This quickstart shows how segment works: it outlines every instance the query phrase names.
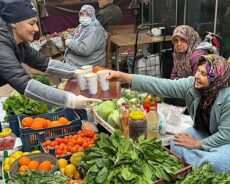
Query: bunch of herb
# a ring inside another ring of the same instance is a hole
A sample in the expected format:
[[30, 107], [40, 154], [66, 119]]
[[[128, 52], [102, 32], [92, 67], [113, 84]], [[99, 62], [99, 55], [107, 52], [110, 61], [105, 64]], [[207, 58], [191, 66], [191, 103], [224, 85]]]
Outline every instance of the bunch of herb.
[[207, 163], [201, 167], [194, 166], [191, 172], [186, 176], [182, 179], [176, 182], [176, 184], [225, 184], [230, 183], [230, 175], [226, 173], [223, 173], [219, 175], [214, 171], [213, 172], [211, 164]]
[[15, 178], [10, 178], [7, 182], [7, 184], [65, 184], [69, 179], [68, 177], [62, 174], [54, 174], [43, 171], [41, 172], [37, 170], [31, 171], [27, 170], [27, 173], [25, 174], [20, 174], [20, 173], [15, 176]]
[[9, 116], [21, 115], [22, 114], [33, 115], [56, 111], [55, 110], [58, 108], [54, 107], [48, 108], [48, 105], [44, 103], [41, 103], [37, 101], [33, 100], [22, 95], [15, 91], [3, 102], [3, 108], [6, 112], [6, 116], [4, 117], [4, 121], [7, 122], [8, 122], [9, 118]]
[[88, 184], [101, 184], [99, 183], [108, 184], [149, 184], [153, 181], [157, 179], [164, 179], [169, 181], [169, 176], [180, 169], [184, 166], [182, 162], [175, 157], [170, 155], [168, 152], [164, 151], [161, 145], [161, 142], [154, 139], [150, 140], [145, 140], [144, 136], [139, 137], [138, 141], [136, 143], [131, 139], [127, 139], [122, 136], [121, 132], [116, 130], [114, 134], [109, 137], [108, 135], [101, 133], [99, 139], [96, 143], [94, 147], [85, 150], [85, 154], [81, 159], [79, 163], [79, 167], [84, 177], [84, 182]]
[[42, 83], [50, 86], [55, 85], [51, 82], [50, 81], [46, 76], [42, 75], [34, 75], [32, 78]]

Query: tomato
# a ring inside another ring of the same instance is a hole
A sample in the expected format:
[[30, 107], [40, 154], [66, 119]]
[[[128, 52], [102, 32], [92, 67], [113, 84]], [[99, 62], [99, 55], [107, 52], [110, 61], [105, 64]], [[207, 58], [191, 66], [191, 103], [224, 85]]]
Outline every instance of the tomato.
[[64, 152], [60, 149], [59, 149], [55, 151], [56, 155], [62, 155], [63, 153]]
[[108, 68], [106, 68], [98, 66], [94, 66], [92, 70], [93, 70], [93, 73], [95, 73], [101, 70], [108, 70]]
[[83, 141], [83, 140], [80, 136], [76, 141], [77, 144], [82, 145]]

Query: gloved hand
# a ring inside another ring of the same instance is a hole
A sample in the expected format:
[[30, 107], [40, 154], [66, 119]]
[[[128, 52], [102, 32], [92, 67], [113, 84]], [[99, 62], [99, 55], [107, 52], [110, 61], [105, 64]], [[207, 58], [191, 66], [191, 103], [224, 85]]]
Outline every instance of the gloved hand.
[[85, 97], [81, 95], [75, 96], [75, 100], [74, 98], [75, 104], [75, 109], [82, 109], [87, 107], [90, 103], [94, 102], [98, 103], [102, 101], [103, 100], [98, 99], [90, 98]]

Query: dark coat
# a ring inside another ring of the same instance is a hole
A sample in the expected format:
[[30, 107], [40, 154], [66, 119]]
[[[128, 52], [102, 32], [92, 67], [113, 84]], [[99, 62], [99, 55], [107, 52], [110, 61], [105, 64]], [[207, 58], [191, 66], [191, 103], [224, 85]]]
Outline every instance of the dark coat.
[[117, 6], [113, 4], [110, 4], [108, 5], [99, 11], [96, 15], [97, 20], [99, 21], [106, 31], [109, 31], [110, 26], [115, 25], [121, 25], [123, 22], [123, 17], [121, 9]]
[[49, 59], [41, 55], [38, 51], [34, 49], [27, 43], [22, 43], [18, 45], [16, 44], [14, 40], [12, 31], [9, 25], [8, 25], [4, 22], [0, 16], [0, 86], [7, 84], [11, 86], [16, 90], [23, 94], [27, 85], [31, 78], [29, 74], [26, 71], [21, 65], [21, 63], [25, 63], [31, 67], [39, 70], [45, 72], [47, 68], [48, 67]]

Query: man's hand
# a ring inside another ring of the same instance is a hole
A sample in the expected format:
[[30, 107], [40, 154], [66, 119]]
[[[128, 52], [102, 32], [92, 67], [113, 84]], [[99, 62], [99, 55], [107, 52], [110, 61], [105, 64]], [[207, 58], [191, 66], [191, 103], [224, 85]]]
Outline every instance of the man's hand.
[[178, 134], [174, 136], [174, 141], [175, 145], [181, 146], [189, 149], [202, 149], [201, 142], [197, 140], [190, 134]]

